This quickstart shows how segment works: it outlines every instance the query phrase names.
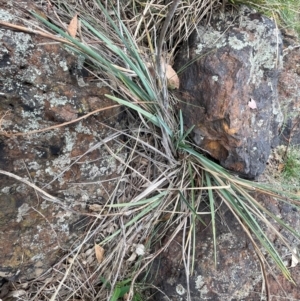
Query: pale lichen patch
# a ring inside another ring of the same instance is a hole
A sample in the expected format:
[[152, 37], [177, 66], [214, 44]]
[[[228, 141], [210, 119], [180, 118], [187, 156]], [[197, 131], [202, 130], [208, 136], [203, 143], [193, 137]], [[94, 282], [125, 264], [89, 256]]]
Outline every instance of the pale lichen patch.
[[251, 73], [247, 83], [258, 83], [264, 78], [264, 71], [260, 68], [267, 69], [272, 69], [278, 65], [279, 68], [282, 64], [282, 54], [281, 56], [277, 45], [281, 43], [281, 37], [276, 28], [273, 30], [266, 30], [267, 24], [270, 20], [262, 16], [260, 20], [250, 19], [247, 15], [248, 12], [253, 11], [245, 7], [240, 7], [240, 13], [241, 17], [239, 21], [238, 29], [238, 34], [231, 36], [226, 36], [226, 29], [223, 33], [220, 29], [223, 21], [219, 21], [214, 28], [211, 26], [198, 26], [198, 38], [195, 52], [198, 54], [202, 54], [204, 49], [218, 49], [228, 44], [231, 48], [238, 51], [243, 49], [248, 46], [252, 47], [254, 49], [249, 60], [251, 67]]
[[70, 132], [70, 131], [66, 129], [65, 134], [65, 144], [64, 153], [66, 153], [71, 152], [74, 146], [76, 139], [76, 133]]
[[235, 36], [232, 36], [228, 38], [228, 42], [229, 44], [233, 49], [240, 50], [247, 46], [243, 41], [239, 39]]
[[196, 54], [200, 54], [207, 45], [212, 45], [212, 47], [220, 48], [226, 44], [226, 40], [224, 36], [221, 32], [214, 30], [209, 26], [209, 30], [208, 30], [203, 26], [199, 26], [198, 29], [199, 34], [198, 37], [197, 49], [195, 51]]
[[83, 126], [82, 122], [80, 122], [76, 125], [75, 130], [77, 133], [92, 134], [90, 129], [88, 127], [84, 126]]
[[41, 204], [41, 209], [43, 210], [49, 207], [50, 205], [50, 203], [46, 201], [43, 201]]
[[5, 194], [9, 194], [10, 192], [10, 188], [12, 187], [5, 187], [1, 189], [1, 192]]
[[71, 103], [73, 102], [69, 100], [66, 96], [61, 96], [59, 97], [55, 96], [54, 96], [49, 99], [50, 105], [52, 107], [58, 106], [61, 105], [66, 105], [66, 104], [71, 102]]
[[204, 277], [200, 275], [196, 277], [195, 283], [195, 287], [200, 293], [200, 297], [202, 298], [206, 297], [205, 296], [209, 291], [206, 284], [204, 280]]
[[33, 162], [29, 162], [27, 166], [29, 170], [37, 170], [41, 169], [41, 165], [36, 162], [37, 161], [31, 161]]
[[18, 213], [16, 221], [18, 222], [18, 223], [22, 221], [24, 216], [27, 215], [29, 210], [30, 210], [30, 206], [26, 203], [23, 203], [18, 209]]
[[30, 83], [34, 84], [36, 80], [37, 77], [41, 75], [41, 71], [36, 68], [34, 68], [30, 66], [28, 66], [24, 72], [23, 77], [22, 75], [22, 80], [28, 83]]
[[68, 66], [66, 60], [61, 60], [59, 63], [60, 67], [62, 67], [63, 71], [66, 71], [64, 72], [68, 71]]
[[106, 170], [106, 168], [100, 168], [94, 164], [92, 167], [93, 168], [88, 167], [89, 171], [88, 173], [89, 179], [93, 179], [92, 180], [104, 174]]
[[27, 34], [20, 32], [14, 32], [16, 33], [11, 32], [10, 35], [11, 35], [11, 39], [14, 43], [15, 58], [19, 61], [18, 62], [21, 66], [23, 65], [27, 65], [27, 57], [30, 53], [29, 49], [33, 48], [33, 44], [31, 36]]
[[2, 9], [0, 9], [0, 19], [3, 21], [8, 22], [14, 20], [14, 16], [8, 12]]
[[184, 295], [186, 293], [186, 289], [180, 284], [179, 283], [176, 287], [176, 292], [180, 295]]

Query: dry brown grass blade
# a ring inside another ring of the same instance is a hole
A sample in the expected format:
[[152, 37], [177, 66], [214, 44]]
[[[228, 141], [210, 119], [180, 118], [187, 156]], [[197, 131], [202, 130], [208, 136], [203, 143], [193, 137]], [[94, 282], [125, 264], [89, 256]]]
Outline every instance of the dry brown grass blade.
[[92, 115], [99, 112], [110, 109], [115, 108], [121, 106], [119, 105], [114, 105], [107, 107], [98, 109], [91, 112], [87, 114], [73, 120], [57, 125], [52, 126], [42, 129], [30, 131], [22, 133], [23, 132], [17, 133], [9, 133], [5, 131], [0, 131], [0, 135], [7, 136], [5, 137], [24, 136], [39, 133], [55, 129], [74, 123], [75, 123]]
[[31, 187], [37, 191], [44, 197], [49, 200], [51, 200], [56, 203], [58, 203], [61, 205], [62, 205], [61, 201], [43, 190], [34, 184], [27, 180], [12, 173], [2, 170], [0, 170], [0, 174], [2, 174], [15, 179]]
[[4, 21], [0, 21], [0, 26], [3, 26], [12, 29], [33, 34], [39, 35], [52, 40], [66, 44], [67, 44], [74, 47], [74, 45], [66, 39], [58, 37], [50, 33], [47, 33], [39, 30], [35, 30], [27, 27], [9, 23]]
[[170, 8], [164, 21], [163, 27], [162, 27], [159, 38], [157, 47], [156, 56], [156, 64], [157, 70], [161, 80], [162, 81], [164, 76], [162, 73], [161, 60], [163, 45], [165, 38], [166, 33], [169, 26], [171, 22], [171, 18], [172, 19], [178, 5], [181, 0], [173, 0], [173, 2]]
[[262, 273], [265, 286], [265, 290], [267, 301], [270, 301], [270, 287], [269, 285], [267, 273], [264, 260], [264, 256], [254, 240], [248, 228], [242, 223], [240, 223], [242, 226], [243, 230], [247, 233], [248, 237], [251, 241], [253, 246], [254, 246], [257, 257], [259, 261]]
[[135, 274], [132, 280], [130, 289], [127, 300], [131, 300], [134, 294], [133, 289], [136, 281], [138, 277], [142, 272], [146, 270], [147, 266], [157, 257], [164, 251], [167, 249], [170, 244], [174, 239], [178, 233], [182, 228], [185, 222], [185, 220], [182, 220], [179, 224], [176, 229], [172, 234], [171, 236], [161, 249], [156, 252], [156, 253], [150, 256], [152, 257], [147, 259], [149, 259]]
[[44, 190], [40, 188], [26, 179], [19, 176], [10, 172], [4, 171], [5, 170], [0, 170], [0, 174], [13, 178], [31, 187], [32, 188], [42, 196], [42, 198], [46, 200], [57, 204], [61, 207], [68, 211], [72, 212], [72, 213], [80, 215], [93, 216], [98, 216], [95, 214], [85, 213], [81, 213], [72, 209], [66, 207], [62, 202], [62, 201], [48, 193]]

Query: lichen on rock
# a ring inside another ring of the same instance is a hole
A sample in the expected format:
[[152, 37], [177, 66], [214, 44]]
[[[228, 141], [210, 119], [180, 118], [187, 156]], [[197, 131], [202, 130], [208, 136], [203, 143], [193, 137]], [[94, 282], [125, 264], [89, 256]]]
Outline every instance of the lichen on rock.
[[[114, 103], [103, 96], [111, 91], [106, 87], [99, 88], [96, 83], [90, 81], [88, 89], [82, 89], [79, 79], [88, 82], [87, 75], [84, 77], [82, 68], [77, 70], [78, 58], [58, 44], [50, 43], [47, 39], [21, 32], [0, 28], [0, 112], [1, 126], [0, 147], [0, 169], [17, 175], [29, 181], [55, 197], [59, 201], [55, 202], [48, 199], [44, 199], [29, 186], [1, 174], [0, 189], [0, 240], [6, 243], [0, 246], [0, 276], [13, 280], [35, 278], [48, 269], [62, 253], [73, 245], [84, 230], [89, 221], [86, 215], [89, 203], [103, 204], [116, 188], [116, 182], [121, 171], [119, 162], [107, 150], [107, 146], [121, 157], [126, 159], [126, 153], [114, 139], [105, 139], [116, 134], [112, 128], [121, 128], [118, 120], [119, 108], [105, 109]], [[1, 20], [14, 22], [23, 13], [11, 6], [13, 13], [0, 9]], [[88, 118], [67, 126], [58, 126], [63, 123], [74, 120], [83, 115], [100, 108], [104, 110]], [[25, 134], [33, 130], [41, 130], [54, 125], [58, 128], [31, 134]], [[17, 132], [25, 135], [14, 136]]]
[[[238, 12], [226, 14], [225, 18], [218, 16], [214, 16], [209, 25], [199, 24], [186, 46], [182, 47], [175, 61], [175, 66], [178, 70], [183, 66], [188, 65], [180, 76], [181, 85], [178, 96], [181, 101], [181, 107], [187, 127], [194, 125], [194, 141], [222, 164], [226, 168], [235, 172], [244, 177], [255, 178], [263, 172], [269, 155], [271, 146], [275, 144], [275, 140], [278, 135], [278, 129], [283, 119], [277, 97], [277, 87], [279, 72], [282, 65], [282, 43], [281, 36], [274, 22], [261, 14], [242, 6]], [[190, 60], [195, 61], [188, 66]]]

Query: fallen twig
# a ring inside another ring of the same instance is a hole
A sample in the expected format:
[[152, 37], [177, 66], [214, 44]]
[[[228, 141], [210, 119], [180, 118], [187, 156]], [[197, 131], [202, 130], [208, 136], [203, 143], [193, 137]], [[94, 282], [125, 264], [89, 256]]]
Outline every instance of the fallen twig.
[[61, 127], [71, 124], [86, 118], [89, 117], [89, 116], [104, 110], [115, 108], [121, 106], [119, 105], [115, 105], [111, 106], [95, 110], [85, 115], [70, 121], [60, 124], [48, 127], [43, 129], [35, 130], [27, 132], [11, 133], [9, 133], [5, 131], [1, 131], [0, 134], [1, 135], [8, 137], [19, 136], [23, 136], [38, 133], [47, 131]]

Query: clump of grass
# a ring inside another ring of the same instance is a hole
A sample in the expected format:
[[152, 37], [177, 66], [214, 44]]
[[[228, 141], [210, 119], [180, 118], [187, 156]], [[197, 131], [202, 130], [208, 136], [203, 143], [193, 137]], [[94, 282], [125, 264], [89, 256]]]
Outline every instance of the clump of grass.
[[[158, 66], [160, 59], [156, 53], [161, 53], [164, 60], [168, 60], [182, 40], [187, 39], [192, 27], [218, 7], [217, 2], [192, 0], [179, 2], [172, 13], [173, 6], [167, 5], [162, 1], [129, 1], [125, 6], [118, 0], [113, 6], [99, 0], [82, 2], [78, 7], [71, 1], [54, 1], [61, 18], [67, 23], [78, 12], [80, 19], [80, 35], [72, 37], [61, 27], [57, 26], [58, 22], [50, 22], [34, 13], [32, 14], [49, 28], [63, 37], [65, 45], [73, 52], [84, 56], [87, 67], [94, 70], [98, 80], [110, 85], [114, 93], [106, 96], [127, 107], [135, 122], [122, 132], [116, 132], [116, 140], [122, 148], [127, 149], [129, 156], [125, 159], [114, 153], [106, 146], [111, 155], [125, 166], [123, 176], [99, 213], [94, 216], [94, 220], [81, 244], [69, 253], [65, 258], [72, 257], [71, 263], [57, 283], [51, 287], [51, 292], [42, 289], [38, 291], [51, 300], [70, 300], [75, 297], [84, 299], [88, 297], [97, 300], [112, 300], [125, 295], [128, 300], [134, 299], [137, 294], [134, 289], [137, 278], [163, 250], [167, 248], [170, 242], [184, 226], [189, 232], [183, 246], [183, 253], [191, 264], [186, 267], [188, 274], [192, 273], [194, 264], [194, 247], [197, 237], [195, 229], [196, 222], [202, 222], [200, 209], [203, 202], [209, 204], [212, 223], [215, 258], [217, 242], [215, 223], [216, 205], [219, 199], [223, 201], [236, 218], [253, 244], [263, 268], [267, 265], [262, 247], [288, 280], [293, 281], [289, 272], [278, 252], [264, 231], [262, 224], [273, 231], [281, 242], [293, 252], [292, 248], [283, 236], [271, 223], [277, 223], [299, 240], [300, 236], [297, 232], [265, 208], [252, 196], [252, 192], [256, 191], [274, 196], [285, 202], [288, 196], [290, 204], [299, 208], [300, 203], [297, 196], [282, 192], [268, 185], [244, 180], [234, 176], [217, 164], [208, 159], [192, 142], [189, 138], [190, 129], [185, 131], [182, 113], [176, 111], [176, 98], [167, 90], [165, 75]], [[80, 262], [80, 253], [91, 240], [104, 247], [106, 256], [103, 262], [85, 274], [84, 280], [73, 262]], [[154, 252], [150, 247], [161, 238], [172, 225], [175, 230], [167, 242]], [[147, 251], [143, 254], [136, 252], [136, 245], [143, 245]], [[121, 134], [127, 137], [126, 143], [117, 139]], [[157, 44], [162, 35], [164, 43]], [[149, 65], [154, 69], [155, 75], [150, 72]], [[156, 226], [162, 224], [162, 228], [159, 232]], [[109, 225], [112, 230], [103, 232]], [[116, 194], [121, 190], [121, 195]]]
[[264, 14], [271, 18], [276, 19], [281, 28], [292, 29], [300, 38], [300, 25], [299, 21], [300, 11], [300, 0], [285, 0], [287, 1], [279, 0], [253, 0], [249, 1], [237, 0], [231, 0], [232, 3], [244, 4], [255, 8]]
[[295, 182], [299, 185], [300, 177], [300, 158], [299, 147], [295, 146], [291, 147], [290, 147], [286, 153], [284, 158], [283, 159], [283, 166], [282, 175], [285, 181], [291, 183], [291, 182]]
[[288, 145], [280, 145], [273, 149], [270, 155], [268, 163], [266, 170], [262, 176], [260, 177], [261, 181], [268, 182], [279, 187], [284, 191], [299, 194], [300, 174], [300, 165], [299, 146], [295, 145], [291, 146], [288, 142]]

